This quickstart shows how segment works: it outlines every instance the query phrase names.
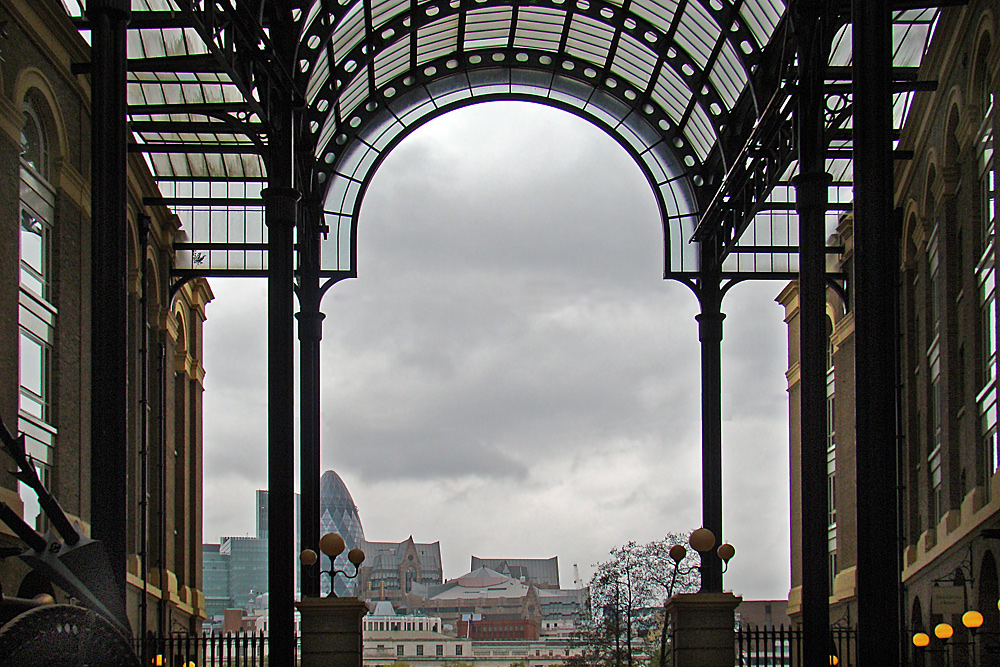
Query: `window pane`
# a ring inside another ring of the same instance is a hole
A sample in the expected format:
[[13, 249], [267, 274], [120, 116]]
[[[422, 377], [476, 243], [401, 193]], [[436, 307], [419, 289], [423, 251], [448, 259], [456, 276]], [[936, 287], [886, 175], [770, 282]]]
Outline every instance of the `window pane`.
[[20, 256], [22, 264], [21, 279], [22, 284], [44, 298], [44, 283], [45, 273], [44, 240], [45, 232], [43, 223], [26, 210], [22, 210], [21, 215], [20, 248]]
[[20, 380], [21, 386], [39, 397], [43, 396], [45, 360], [45, 354], [42, 344], [22, 332], [20, 350]]
[[44, 155], [43, 136], [38, 122], [33, 112], [25, 110], [24, 115], [24, 126], [21, 136], [21, 153], [23, 160], [43, 176], [46, 176], [44, 169]]

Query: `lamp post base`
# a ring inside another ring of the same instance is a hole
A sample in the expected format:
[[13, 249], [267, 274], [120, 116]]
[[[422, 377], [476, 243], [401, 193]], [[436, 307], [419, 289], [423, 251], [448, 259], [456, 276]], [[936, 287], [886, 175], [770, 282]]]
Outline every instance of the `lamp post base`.
[[673, 667], [726, 667], [735, 665], [735, 629], [734, 611], [743, 599], [730, 593], [687, 593], [675, 595], [667, 601], [666, 610], [671, 617], [673, 626]]
[[368, 612], [367, 604], [356, 598], [306, 598], [295, 604], [301, 615], [301, 667], [328, 667], [333, 664], [339, 667], [362, 667], [363, 660], [362, 619]]

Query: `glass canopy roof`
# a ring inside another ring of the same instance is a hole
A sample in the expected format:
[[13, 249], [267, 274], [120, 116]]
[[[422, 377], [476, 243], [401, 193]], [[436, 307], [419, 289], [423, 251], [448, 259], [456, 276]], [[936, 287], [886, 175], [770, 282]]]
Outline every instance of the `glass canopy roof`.
[[[291, 14], [300, 37], [295, 72], [276, 72], [262, 0], [133, 0], [128, 40], [128, 104], [135, 151], [144, 153], [164, 196], [146, 202], [171, 206], [181, 218], [189, 240], [180, 246], [180, 267], [206, 275], [260, 275], [266, 270], [266, 235], [259, 192], [266, 175], [267, 120], [264, 102], [267, 84], [290, 87], [304, 102], [304, 123], [297, 141], [311, 176], [299, 187], [323, 202], [329, 232], [323, 245], [322, 269], [327, 276], [354, 275], [356, 223], [365, 189], [385, 155], [415, 127], [453, 108], [492, 99], [522, 99], [556, 106], [591, 120], [617, 140], [644, 170], [659, 204], [665, 232], [665, 268], [668, 276], [698, 271], [697, 244], [690, 241], [704, 209], [735, 158], [744, 145], [746, 129], [726, 126], [738, 105], [762, 112], [772, 100], [755, 98], [754, 72], [768, 53], [785, 53], [784, 2], [777, 0], [304, 0]], [[796, 227], [788, 179], [795, 173], [790, 161], [766, 204], [734, 242], [751, 248], [729, 254], [724, 269], [737, 273], [785, 273], [796, 270]], [[851, 201], [850, 118], [850, 28], [839, 32], [832, 57], [828, 119], [833, 144], [828, 165], [832, 175], [830, 229]], [[898, 11], [894, 34], [896, 68], [916, 68], [923, 55], [939, 10]], [[88, 38], [82, 0], [60, 0]], [[897, 127], [913, 93], [897, 94]], [[778, 89], [786, 98], [782, 112], [788, 120], [791, 75]]]

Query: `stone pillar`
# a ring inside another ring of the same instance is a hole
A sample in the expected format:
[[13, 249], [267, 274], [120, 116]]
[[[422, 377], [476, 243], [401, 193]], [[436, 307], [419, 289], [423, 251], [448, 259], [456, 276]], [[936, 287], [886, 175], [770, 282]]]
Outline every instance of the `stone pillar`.
[[735, 665], [735, 609], [743, 599], [730, 593], [689, 593], [675, 595], [667, 601], [666, 610], [671, 617], [673, 628], [673, 667], [726, 667]]
[[362, 619], [368, 612], [367, 604], [356, 598], [306, 598], [294, 604], [301, 614], [300, 634], [301, 638], [301, 667], [362, 667], [363, 658]]

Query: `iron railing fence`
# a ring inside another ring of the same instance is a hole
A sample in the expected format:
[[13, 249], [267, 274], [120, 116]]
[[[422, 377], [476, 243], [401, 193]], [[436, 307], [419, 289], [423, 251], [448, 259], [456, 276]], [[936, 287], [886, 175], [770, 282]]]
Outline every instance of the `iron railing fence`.
[[[743, 627], [736, 631], [736, 664], [740, 667], [800, 667], [802, 663], [802, 630], [798, 628], [778, 627]], [[856, 647], [857, 631], [853, 628], [834, 627], [830, 629], [831, 637], [830, 649], [831, 653], [831, 664], [840, 667], [856, 667]]]
[[176, 633], [165, 636], [137, 638], [133, 641], [134, 649], [147, 667], [254, 667], [268, 667], [268, 636], [261, 631], [253, 632], [188, 634]]

